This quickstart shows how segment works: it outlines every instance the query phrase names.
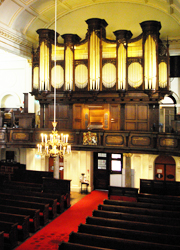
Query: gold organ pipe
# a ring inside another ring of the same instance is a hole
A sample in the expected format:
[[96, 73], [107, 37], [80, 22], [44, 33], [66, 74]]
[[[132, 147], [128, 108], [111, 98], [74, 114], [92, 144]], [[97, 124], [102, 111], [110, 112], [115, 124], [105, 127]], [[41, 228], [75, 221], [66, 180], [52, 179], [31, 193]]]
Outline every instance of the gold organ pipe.
[[145, 89], [156, 89], [156, 73], [157, 75], [156, 68], [156, 45], [154, 39], [149, 35], [145, 43]]
[[44, 40], [41, 44], [40, 49], [40, 91], [49, 90], [49, 48], [45, 44]]
[[100, 80], [100, 40], [96, 34], [95, 35], [95, 31], [93, 31], [90, 38], [90, 90], [94, 90], [93, 89], [99, 90]]
[[126, 50], [123, 44], [121, 43], [118, 49], [118, 89], [125, 89], [126, 79]]

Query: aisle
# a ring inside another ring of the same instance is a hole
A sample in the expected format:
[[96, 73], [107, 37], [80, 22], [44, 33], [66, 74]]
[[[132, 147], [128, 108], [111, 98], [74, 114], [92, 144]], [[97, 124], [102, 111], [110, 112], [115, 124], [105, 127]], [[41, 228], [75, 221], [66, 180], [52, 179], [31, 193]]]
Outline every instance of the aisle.
[[104, 199], [107, 199], [107, 191], [99, 191], [95, 190], [81, 199], [81, 200], [73, 205], [63, 213], [35, 234], [30, 238], [28, 239], [18, 247], [17, 246], [16, 250], [57, 250], [60, 242], [63, 241], [68, 241], [69, 237], [69, 234], [73, 231], [77, 232], [80, 223], [85, 223], [86, 217], [92, 215], [92, 211], [97, 208], [99, 204], [102, 204]]

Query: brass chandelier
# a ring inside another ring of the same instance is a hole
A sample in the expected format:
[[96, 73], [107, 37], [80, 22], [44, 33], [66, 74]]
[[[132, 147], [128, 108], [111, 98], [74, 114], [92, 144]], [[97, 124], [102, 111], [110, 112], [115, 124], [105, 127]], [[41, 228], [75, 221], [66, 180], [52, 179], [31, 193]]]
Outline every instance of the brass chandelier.
[[57, 32], [56, 34], [57, 26], [57, 0], [55, 0], [55, 56], [54, 63], [55, 71], [55, 75], [54, 80], [55, 78], [54, 89], [54, 120], [52, 123], [53, 129], [49, 139], [47, 134], [41, 134], [41, 143], [37, 145], [38, 149], [38, 154], [45, 156], [52, 157], [54, 158], [58, 156], [62, 158], [65, 154], [69, 154], [71, 151], [71, 146], [72, 145], [68, 144], [68, 137], [67, 133], [65, 136], [62, 132], [61, 135], [59, 135], [57, 130], [56, 129], [57, 124], [56, 119], [56, 54]]
[[71, 151], [71, 146], [72, 145], [68, 144], [68, 137], [67, 133], [65, 136], [63, 133], [60, 135], [59, 135], [57, 130], [56, 132], [56, 128], [57, 122], [53, 123], [55, 122], [52, 123], [54, 128], [51, 134], [49, 139], [47, 139], [47, 134], [41, 134], [41, 143], [37, 145], [38, 149], [38, 153], [41, 155], [52, 157], [54, 158], [58, 156], [62, 158], [65, 154], [69, 154]]

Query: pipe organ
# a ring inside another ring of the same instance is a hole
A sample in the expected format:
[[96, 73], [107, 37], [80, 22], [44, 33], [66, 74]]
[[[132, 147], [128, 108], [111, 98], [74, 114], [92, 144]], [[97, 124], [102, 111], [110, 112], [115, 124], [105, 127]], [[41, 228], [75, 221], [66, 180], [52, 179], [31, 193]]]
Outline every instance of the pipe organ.
[[161, 23], [157, 21], [145, 21], [139, 24], [143, 32], [138, 36], [134, 38], [131, 31], [122, 29], [114, 31], [114, 39], [107, 39], [106, 34], [107, 23], [104, 19], [96, 18], [86, 20], [88, 28], [83, 40], [76, 34], [62, 34], [63, 43], [58, 42], [59, 34], [49, 29], [41, 29], [37, 30], [39, 37], [39, 47], [33, 52], [32, 81], [32, 90], [31, 94], [40, 102], [40, 128], [50, 128], [50, 125], [53, 120], [53, 94], [54, 88], [56, 88], [57, 102], [56, 115], [58, 124], [56, 129], [81, 129], [100, 128], [106, 130], [126, 130], [151, 131], [158, 130], [159, 122], [159, 102], [166, 95], [170, 93], [169, 88], [169, 48], [168, 43], [163, 43], [160, 38]]
[[[72, 91], [85, 90], [92, 91], [117, 90], [115, 91], [140, 90], [157, 91], [160, 89], [168, 89], [168, 47], [161, 42], [159, 38], [159, 31], [162, 25], [156, 21], [146, 21], [141, 23], [142, 34], [133, 39], [131, 31], [125, 30], [118, 30], [114, 32], [116, 40], [110, 40], [106, 38], [106, 26], [108, 25], [104, 19], [93, 18], [86, 20], [88, 27], [88, 31], [83, 41], [78, 35], [72, 34], [65, 34], [61, 36], [64, 40], [64, 44], [57, 43], [57, 67], [56, 71], [57, 87], [57, 91]], [[39, 35], [39, 47], [36, 53], [39, 53], [39, 61], [33, 61], [33, 90], [44, 91], [52, 91], [54, 84], [54, 71], [53, 67], [54, 55], [54, 31], [47, 29], [40, 29], [36, 31]], [[164, 54], [158, 52], [164, 50]]]

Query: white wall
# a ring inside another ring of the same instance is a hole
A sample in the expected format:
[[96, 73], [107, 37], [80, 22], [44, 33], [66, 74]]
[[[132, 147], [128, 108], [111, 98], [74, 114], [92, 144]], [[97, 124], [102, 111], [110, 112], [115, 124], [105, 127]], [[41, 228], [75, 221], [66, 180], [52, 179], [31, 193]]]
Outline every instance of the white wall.
[[47, 157], [42, 157], [37, 154], [37, 149], [35, 148], [29, 148], [31, 149], [26, 149], [26, 169], [28, 170], [45, 171], [49, 171], [49, 158]]
[[177, 113], [179, 113], [180, 115], [180, 78], [170, 78], [170, 90], [174, 93], [173, 95], [176, 100], [177, 104], [176, 105], [177, 109]]
[[80, 151], [71, 151], [73, 152], [69, 155], [65, 156], [64, 161], [64, 179], [68, 179], [71, 180], [71, 190], [73, 191], [80, 192], [80, 181], [81, 173], [85, 173], [86, 176], [89, 181], [89, 190], [90, 192], [93, 188], [93, 154], [92, 152]]
[[[0, 83], [1, 87], [0, 100], [0, 107], [3, 108], [18, 108], [23, 105], [24, 99], [24, 94], [22, 93], [27, 93], [31, 91], [32, 68], [27, 59], [22, 58], [0, 50], [0, 77], [1, 81]], [[33, 98], [29, 97], [29, 99], [30, 105], [34, 99], [34, 96]], [[32, 108], [35, 105], [31, 105]]]

